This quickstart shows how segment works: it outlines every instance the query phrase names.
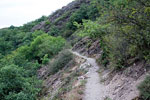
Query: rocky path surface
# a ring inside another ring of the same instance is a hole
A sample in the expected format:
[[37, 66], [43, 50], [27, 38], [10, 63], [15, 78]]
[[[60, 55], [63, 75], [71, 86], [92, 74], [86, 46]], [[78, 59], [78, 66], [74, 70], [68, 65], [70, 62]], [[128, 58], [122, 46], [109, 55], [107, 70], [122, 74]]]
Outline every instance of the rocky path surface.
[[[138, 98], [139, 94], [137, 87], [143, 81], [147, 75], [150, 75], [150, 69], [144, 69], [144, 62], [137, 62], [132, 65], [124, 70], [123, 71], [115, 72], [113, 72], [113, 70], [106, 69], [108, 70], [103, 70], [99, 76], [99, 73], [97, 71], [99, 70], [99, 66], [97, 64], [95, 59], [84, 56], [77, 52], [71, 52], [74, 54], [78, 56], [87, 60], [86, 63], [92, 65], [90, 66], [92, 67], [88, 68], [88, 72], [86, 75], [86, 77], [88, 77], [85, 89], [84, 94], [83, 100], [136, 100], [135, 98]], [[101, 79], [101, 83], [100, 81]], [[106, 98], [107, 96], [107, 99]]]
[[88, 78], [87, 81], [84, 94], [85, 94], [83, 98], [83, 100], [104, 100], [104, 99], [106, 95], [105, 90], [105, 86], [102, 84], [100, 84], [100, 79], [99, 75], [97, 71], [99, 70], [99, 66], [97, 64], [95, 59], [93, 58], [89, 58], [85, 56], [83, 56], [80, 54], [76, 52], [71, 51], [73, 52], [72, 53], [87, 60], [87, 63], [91, 64], [91, 67], [90, 67], [88, 72], [87, 75]]

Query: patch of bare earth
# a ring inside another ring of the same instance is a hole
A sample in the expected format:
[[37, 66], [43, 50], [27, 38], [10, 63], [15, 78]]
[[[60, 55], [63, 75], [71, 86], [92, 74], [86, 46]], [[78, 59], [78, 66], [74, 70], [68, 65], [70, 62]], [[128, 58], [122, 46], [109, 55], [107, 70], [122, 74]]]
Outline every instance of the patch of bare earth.
[[107, 97], [111, 98], [111, 100], [140, 100], [136, 98], [139, 96], [139, 92], [137, 88], [137, 87], [144, 79], [149, 73], [150, 75], [150, 72], [149, 71], [145, 69], [144, 62], [138, 62], [133, 65], [122, 71], [118, 72], [114, 72], [114, 71], [112, 72], [107, 70], [106, 72], [106, 70], [101, 73], [101, 75], [103, 82], [106, 87]]
[[86, 75], [87, 78], [88, 76], [86, 87], [85, 85], [85, 90], [83, 98], [83, 100], [104, 100], [104, 99], [106, 95], [105, 90], [106, 90], [104, 85], [100, 83], [100, 79], [98, 71], [99, 70], [99, 66], [97, 64], [95, 59], [93, 58], [89, 58], [85, 56], [83, 56], [80, 54], [76, 52], [73, 52], [74, 54], [87, 60], [87, 64], [88, 62], [91, 66], [88, 71]]
[[76, 56], [75, 57], [74, 62], [72, 61], [63, 69], [61, 70], [57, 73], [53, 75], [49, 76], [48, 75], [47, 73], [49, 65], [48, 67], [48, 65], [44, 67], [39, 70], [39, 77], [43, 79], [44, 80], [43, 87], [39, 100], [82, 100], [83, 96], [83, 92], [85, 87], [85, 75], [87, 71], [88, 67], [90, 67], [86, 62], [86, 60], [80, 57]]
[[[88, 77], [86, 87], [84, 94], [85, 94], [83, 99], [85, 100], [141, 100], [139, 99], [138, 99], [139, 93], [137, 86], [144, 80], [147, 75], [150, 75], [150, 71], [149, 69], [144, 66], [146, 66], [143, 61], [138, 61], [140, 62], [137, 62], [125, 69], [121, 71], [116, 71], [109, 69], [104, 69], [104, 68], [100, 66], [99, 69], [100, 73], [99, 76], [100, 76], [98, 80], [97, 68], [99, 67], [96, 67], [96, 69], [94, 69], [95, 67], [93, 66], [97, 66], [96, 63], [92, 63], [90, 64], [94, 64], [90, 69], [94, 71], [88, 72], [90, 73], [86, 76]], [[90, 59], [87, 57], [79, 55], [81, 54], [96, 58], [99, 58], [100, 55], [102, 51], [101, 51], [100, 47], [99, 40], [97, 40], [93, 41], [93, 40], [87, 37], [85, 39], [84, 37], [81, 41], [77, 42], [73, 48], [73, 50], [79, 52], [80, 54], [75, 54], [85, 59]], [[103, 98], [102, 96], [103, 94]], [[99, 81], [101, 82], [98, 82]], [[98, 96], [100, 97], [97, 97]]]
[[[144, 62], [140, 61], [135, 63], [131, 66], [121, 71], [113, 71], [109, 69], [110, 70], [103, 70], [103, 68], [99, 67], [96, 62], [94, 58], [89, 58], [85, 56], [83, 56], [76, 52], [72, 52], [76, 55], [87, 60], [87, 64], [88, 62], [91, 66], [88, 71], [86, 75], [87, 79], [87, 83], [86, 84], [84, 93], [83, 100], [138, 100], [139, 92], [137, 88], [138, 85], [143, 81], [146, 76], [150, 74], [150, 73], [149, 69], [146, 69], [145, 66]], [[101, 73], [99, 74], [98, 72], [100, 69]]]

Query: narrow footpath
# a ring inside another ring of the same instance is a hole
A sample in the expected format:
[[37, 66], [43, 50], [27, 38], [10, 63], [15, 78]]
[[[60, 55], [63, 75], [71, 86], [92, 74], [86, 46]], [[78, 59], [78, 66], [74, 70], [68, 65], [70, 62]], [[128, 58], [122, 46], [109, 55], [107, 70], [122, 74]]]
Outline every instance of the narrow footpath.
[[104, 100], [104, 99], [106, 96], [105, 91], [105, 87], [104, 85], [100, 83], [100, 79], [99, 74], [97, 71], [99, 70], [99, 68], [98, 64], [97, 64], [95, 59], [93, 58], [89, 58], [78, 53], [79, 52], [73, 52], [72, 50], [72, 53], [87, 60], [88, 63], [91, 64], [91, 67], [90, 67], [88, 72], [87, 75], [88, 78], [87, 81], [85, 88], [83, 100]]

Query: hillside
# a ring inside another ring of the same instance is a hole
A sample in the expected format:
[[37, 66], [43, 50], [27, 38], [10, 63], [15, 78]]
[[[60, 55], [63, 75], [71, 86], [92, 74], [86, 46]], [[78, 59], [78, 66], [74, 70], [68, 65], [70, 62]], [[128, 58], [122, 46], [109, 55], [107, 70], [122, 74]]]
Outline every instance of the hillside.
[[52, 14], [48, 16], [43, 16], [40, 18], [19, 27], [11, 26], [7, 28], [0, 29], [0, 100], [150, 100], [150, 59], [150, 0], [76, 0], [56, 11]]

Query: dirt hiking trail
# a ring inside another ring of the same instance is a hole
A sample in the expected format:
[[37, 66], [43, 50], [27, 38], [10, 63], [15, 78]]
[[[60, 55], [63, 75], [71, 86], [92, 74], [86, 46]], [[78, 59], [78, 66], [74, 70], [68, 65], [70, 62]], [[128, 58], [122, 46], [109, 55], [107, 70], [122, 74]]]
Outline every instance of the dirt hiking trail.
[[88, 75], [85, 77], [88, 77], [87, 82], [85, 88], [83, 100], [104, 100], [105, 96], [106, 96], [105, 91], [105, 87], [104, 85], [100, 83], [100, 79], [99, 74], [98, 72], [99, 68], [98, 64], [97, 64], [95, 59], [93, 58], [89, 58], [78, 53], [79, 52], [73, 52], [73, 51], [71, 52], [77, 56], [81, 57], [87, 60], [87, 64], [88, 62], [91, 66], [88, 71], [86, 75]]

